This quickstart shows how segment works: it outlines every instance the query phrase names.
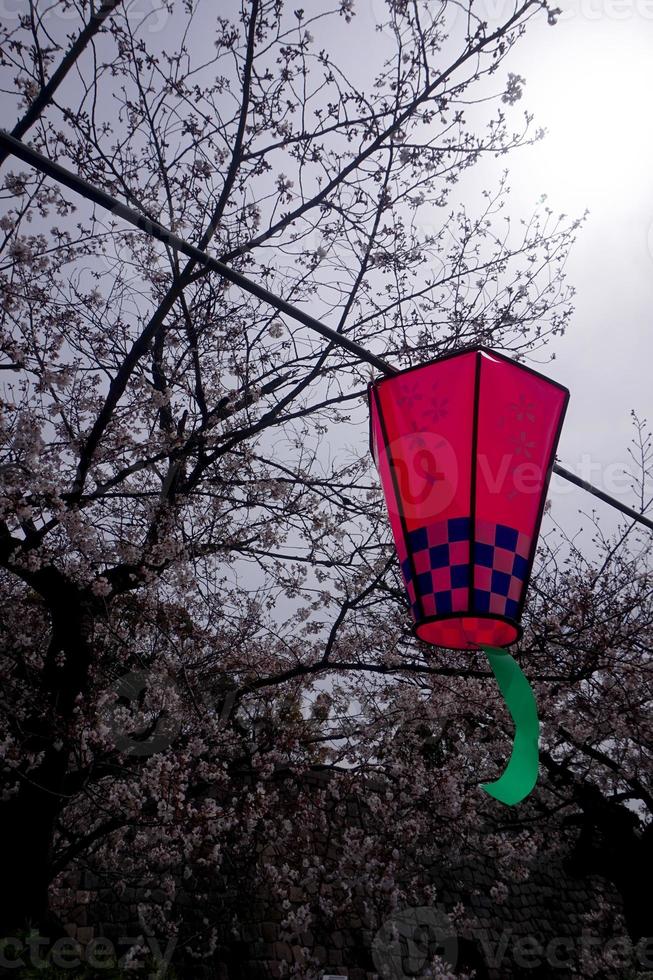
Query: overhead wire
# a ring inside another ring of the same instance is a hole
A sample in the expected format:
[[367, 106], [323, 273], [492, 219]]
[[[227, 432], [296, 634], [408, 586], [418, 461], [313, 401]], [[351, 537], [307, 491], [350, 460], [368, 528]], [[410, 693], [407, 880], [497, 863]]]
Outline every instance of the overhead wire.
[[[389, 376], [399, 373], [398, 369], [350, 338], [273, 293], [225, 263], [186, 241], [164, 226], [120, 201], [105, 191], [47, 157], [7, 132], [0, 130], [0, 161], [12, 155], [54, 180], [102, 208], [123, 219], [138, 229], [194, 260], [294, 320], [300, 323]], [[558, 463], [554, 463], [553, 472], [567, 481], [588, 492], [643, 526], [653, 531], [653, 520], [606, 493]]]

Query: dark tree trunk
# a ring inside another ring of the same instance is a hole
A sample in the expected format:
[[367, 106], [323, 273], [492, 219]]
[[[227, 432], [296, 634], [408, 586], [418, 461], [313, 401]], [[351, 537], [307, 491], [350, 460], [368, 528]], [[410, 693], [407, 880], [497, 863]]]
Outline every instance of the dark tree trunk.
[[52, 631], [41, 681], [40, 704], [45, 700], [49, 710], [27, 721], [26, 746], [30, 751], [45, 753], [36, 768], [21, 773], [19, 792], [0, 805], [0, 866], [2, 870], [2, 887], [0, 891], [0, 935], [12, 935], [29, 927], [36, 928], [45, 936], [53, 935], [54, 921], [49, 912], [48, 891], [52, 875], [54, 837], [57, 820], [66, 801], [65, 782], [72, 739], [73, 713], [77, 696], [86, 689], [91, 653], [90, 639], [93, 617], [98, 611], [89, 599], [50, 568], [33, 583], [44, 599], [51, 616]]
[[3, 886], [0, 890], [0, 931], [2, 935], [12, 935], [31, 926], [45, 936], [50, 935], [53, 923], [49, 915], [48, 898], [52, 843], [55, 825], [60, 810], [61, 802], [58, 792], [66, 769], [65, 753], [50, 749], [40, 766], [29, 774], [29, 781], [23, 781], [20, 792], [1, 807], [2, 836], [0, 846], [0, 860], [2, 868]]
[[653, 936], [653, 907], [650, 901], [650, 883], [653, 872], [653, 833], [650, 826], [642, 829], [637, 817], [623, 806], [605, 800], [594, 787], [583, 787], [578, 796], [582, 807], [581, 830], [574, 852], [568, 865], [570, 872], [578, 876], [596, 874], [609, 880], [621, 895], [626, 926], [631, 940], [636, 943], [643, 937]]

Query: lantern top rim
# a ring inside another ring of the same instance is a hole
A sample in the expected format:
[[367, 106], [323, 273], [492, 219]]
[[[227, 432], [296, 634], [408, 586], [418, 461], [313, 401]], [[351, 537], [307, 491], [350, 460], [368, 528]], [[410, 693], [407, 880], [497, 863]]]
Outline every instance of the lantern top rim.
[[537, 370], [511, 357], [485, 345], [479, 344], [473, 344], [467, 346], [463, 345], [438, 357], [395, 371], [390, 375], [382, 375], [369, 382], [368, 388], [376, 387], [419, 369], [438, 364], [444, 361], [469, 354], [482, 354], [508, 363], [556, 387], [570, 396], [570, 391], [566, 386]]

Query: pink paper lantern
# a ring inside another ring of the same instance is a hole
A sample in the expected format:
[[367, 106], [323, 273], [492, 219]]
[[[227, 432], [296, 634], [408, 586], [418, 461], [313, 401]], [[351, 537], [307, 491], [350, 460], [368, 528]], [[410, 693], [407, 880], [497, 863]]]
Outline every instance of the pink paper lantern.
[[568, 389], [494, 351], [479, 348], [447, 356], [372, 383], [369, 390], [372, 453], [380, 475], [400, 565], [418, 638], [439, 646], [462, 649], [507, 646], [519, 638], [522, 613], [555, 453], [569, 397]]

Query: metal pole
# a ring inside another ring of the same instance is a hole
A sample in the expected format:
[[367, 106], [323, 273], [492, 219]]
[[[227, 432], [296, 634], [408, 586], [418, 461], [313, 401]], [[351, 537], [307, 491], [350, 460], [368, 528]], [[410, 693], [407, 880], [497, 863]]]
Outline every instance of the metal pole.
[[393, 374], [397, 371], [384, 360], [376, 356], [345, 336], [274, 294], [235, 270], [182, 239], [168, 229], [131, 208], [72, 172], [67, 170], [4, 131], [0, 130], [0, 147], [53, 179], [162, 242], [169, 245], [285, 314], [291, 317], [372, 365], [385, 374]]
[[[306, 326], [375, 367], [387, 376], [398, 373], [396, 368], [338, 332], [254, 282], [235, 270], [182, 239], [168, 229], [117, 200], [107, 193], [28, 146], [0, 129], [0, 147], [55, 180], [108, 211], [121, 217], [132, 225], [160, 241], [169, 245], [295, 320]], [[653, 521], [612, 497], [558, 464], [554, 464], [553, 471], [558, 475], [602, 500], [640, 524], [653, 530]]]
[[[35, 100], [31, 104], [21, 119], [17, 122], [12, 131], [12, 136], [20, 139], [40, 116], [43, 110], [50, 102], [59, 86], [84, 50], [89, 42], [99, 30], [105, 20], [117, 7], [121, 0], [105, 0], [91, 17], [87, 25], [81, 32]], [[0, 155], [0, 165], [4, 162], [10, 150], [6, 147]]]
[[590, 483], [577, 476], [559, 464], [554, 464], [553, 470], [556, 474], [597, 497], [623, 513], [635, 521], [653, 530], [653, 520], [638, 512], [614, 498], [610, 496]]

